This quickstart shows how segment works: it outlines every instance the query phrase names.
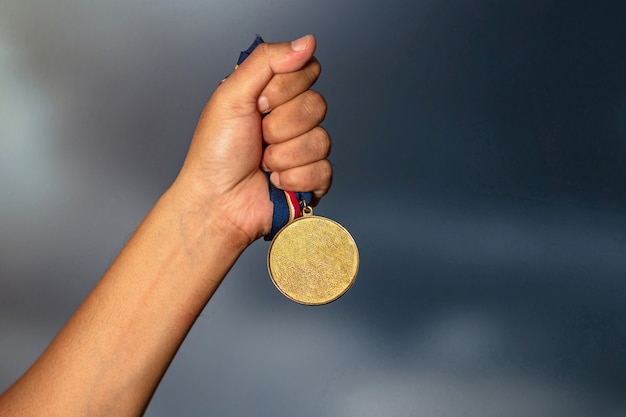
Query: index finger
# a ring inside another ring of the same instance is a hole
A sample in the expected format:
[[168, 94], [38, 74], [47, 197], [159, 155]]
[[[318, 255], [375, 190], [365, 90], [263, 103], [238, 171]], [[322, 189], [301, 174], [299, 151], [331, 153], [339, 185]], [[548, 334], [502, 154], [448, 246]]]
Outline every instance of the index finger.
[[279, 106], [291, 100], [310, 88], [317, 80], [321, 72], [321, 66], [318, 60], [313, 56], [305, 65], [304, 67], [294, 72], [274, 75], [261, 93], [259, 100], [259, 110], [262, 114], [267, 113]]

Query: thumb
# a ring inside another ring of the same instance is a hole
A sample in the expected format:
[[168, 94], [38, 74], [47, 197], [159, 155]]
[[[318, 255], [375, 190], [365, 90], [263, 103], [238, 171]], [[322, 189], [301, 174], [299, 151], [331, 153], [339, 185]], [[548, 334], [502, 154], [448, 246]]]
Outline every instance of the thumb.
[[258, 97], [275, 74], [294, 72], [302, 68], [312, 57], [315, 51], [316, 41], [313, 35], [306, 35], [292, 42], [278, 43], [261, 43], [244, 62], [224, 81], [218, 90], [228, 98], [231, 104], [248, 105], [252, 104], [256, 108]]

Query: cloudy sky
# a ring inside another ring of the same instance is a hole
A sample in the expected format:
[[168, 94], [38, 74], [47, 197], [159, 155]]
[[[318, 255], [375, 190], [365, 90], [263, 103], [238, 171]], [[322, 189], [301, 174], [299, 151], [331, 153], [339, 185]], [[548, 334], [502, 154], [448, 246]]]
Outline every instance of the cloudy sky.
[[205, 100], [258, 32], [268, 41], [287, 41], [308, 33], [316, 34], [323, 73], [315, 88], [325, 95], [330, 108], [324, 125], [333, 138], [334, 186], [315, 212], [341, 222], [353, 233], [362, 254], [358, 282], [343, 298], [325, 307], [304, 307], [287, 300], [273, 286], [265, 268], [267, 242], [258, 242], [241, 258], [194, 327], [157, 392], [146, 416], [196, 415], [351, 416], [626, 416], [626, 149], [626, 5], [618, 2], [453, 0], [376, 1], [372, 0], [260, 1], [48, 1], [0, 0], [0, 391], [14, 381], [42, 351], [106, 269], [143, 216], [177, 174]]

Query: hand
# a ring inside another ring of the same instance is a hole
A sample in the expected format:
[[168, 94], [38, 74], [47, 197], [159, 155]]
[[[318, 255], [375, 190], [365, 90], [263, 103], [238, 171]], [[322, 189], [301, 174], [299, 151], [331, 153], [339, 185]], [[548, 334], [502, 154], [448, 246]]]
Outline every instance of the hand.
[[268, 233], [271, 227], [273, 205], [269, 199], [268, 185], [263, 170], [272, 172], [271, 181], [279, 188], [291, 191], [313, 191], [315, 203], [329, 190], [333, 170], [327, 159], [330, 149], [330, 137], [319, 125], [326, 113], [326, 103], [320, 94], [309, 89], [322, 71], [319, 62], [314, 58], [315, 38], [309, 35], [291, 43], [261, 44], [217, 89], [203, 111], [182, 170], [173, 187], [183, 190], [186, 199], [210, 210], [212, 216], [216, 216], [243, 236], [247, 244]]

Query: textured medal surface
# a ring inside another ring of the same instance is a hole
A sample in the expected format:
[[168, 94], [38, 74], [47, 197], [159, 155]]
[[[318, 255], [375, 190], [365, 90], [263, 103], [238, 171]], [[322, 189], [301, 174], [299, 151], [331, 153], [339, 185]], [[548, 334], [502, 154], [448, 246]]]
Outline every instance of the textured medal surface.
[[359, 256], [356, 244], [347, 230], [337, 223], [327, 218], [310, 215], [305, 215], [287, 224], [274, 238], [268, 252], [268, 269], [273, 282], [284, 295], [296, 302], [308, 305], [320, 305], [334, 301], [346, 292], [355, 280], [359, 264]]

